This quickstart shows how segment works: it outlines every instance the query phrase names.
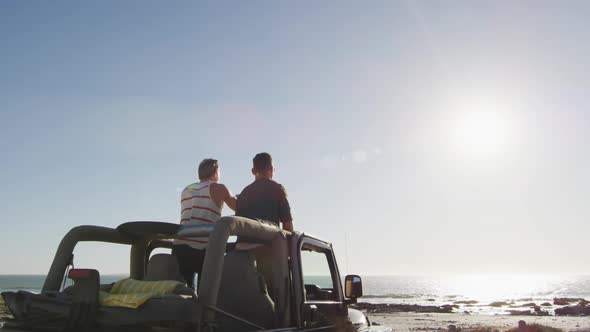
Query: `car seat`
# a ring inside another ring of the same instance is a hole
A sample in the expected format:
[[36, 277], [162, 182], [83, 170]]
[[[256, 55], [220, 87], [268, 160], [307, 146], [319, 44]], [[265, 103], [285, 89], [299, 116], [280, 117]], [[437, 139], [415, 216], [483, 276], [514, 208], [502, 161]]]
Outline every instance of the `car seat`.
[[[269, 295], [264, 277], [257, 270], [255, 264], [255, 257], [253, 251], [238, 251], [234, 250], [229, 252], [225, 255], [223, 273], [218, 298], [218, 306], [221, 310], [249, 321], [265, 328], [274, 328], [277, 324], [277, 319], [275, 309], [275, 305]], [[218, 317], [224, 320], [223, 326], [228, 328], [228, 330], [242, 330], [246, 327], [243, 323], [218, 315]]]
[[[149, 260], [147, 266], [147, 272], [144, 278], [145, 281], [150, 281], [173, 280], [182, 282], [184, 285], [185, 280], [180, 272], [179, 265], [176, 257], [170, 254], [154, 254]], [[194, 291], [189, 287], [183, 286], [179, 286], [175, 289], [174, 294], [181, 295], [194, 295]]]
[[176, 258], [170, 254], [154, 254], [149, 260], [147, 267], [147, 272], [144, 278], [145, 281], [176, 280], [175, 281], [185, 282], [185, 281], [180, 272], [179, 266], [178, 262]]

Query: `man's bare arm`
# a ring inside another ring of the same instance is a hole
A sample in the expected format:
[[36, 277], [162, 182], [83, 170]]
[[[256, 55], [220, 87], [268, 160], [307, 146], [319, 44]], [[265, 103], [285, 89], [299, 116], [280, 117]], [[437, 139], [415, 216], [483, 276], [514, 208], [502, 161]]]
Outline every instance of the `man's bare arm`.
[[231, 192], [228, 188], [225, 188], [227, 192], [227, 195], [226, 195], [224, 200], [225, 202], [231, 210], [236, 211], [236, 203], [237, 199], [236, 198]]
[[231, 192], [225, 185], [221, 184], [216, 184], [211, 187], [211, 193], [217, 205], [221, 207], [224, 202], [227, 204], [229, 208], [235, 211], [236, 207], [236, 199]]

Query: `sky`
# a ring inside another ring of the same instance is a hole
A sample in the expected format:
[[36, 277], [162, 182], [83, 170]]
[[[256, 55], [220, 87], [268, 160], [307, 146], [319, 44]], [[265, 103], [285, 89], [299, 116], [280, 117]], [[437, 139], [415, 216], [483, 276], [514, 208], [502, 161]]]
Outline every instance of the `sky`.
[[[236, 194], [252, 181], [251, 160], [257, 152], [270, 151], [275, 161], [277, 181], [287, 187], [296, 229], [333, 241], [341, 272], [365, 275], [466, 274], [507, 273], [590, 274], [587, 245], [590, 232], [590, 112], [588, 105], [590, 58], [590, 1], [386, 1], [356, 2], [337, 1], [167, 2], [156, 1], [38, 2], [0, 1], [0, 274], [46, 274], [61, 237], [73, 226], [84, 224], [115, 226], [128, 220], [160, 220], [178, 223], [180, 189], [195, 181], [197, 165], [205, 157], [220, 159], [222, 181]], [[125, 273], [128, 268], [127, 248], [83, 243], [76, 250], [76, 267], [99, 267], [101, 273]]]

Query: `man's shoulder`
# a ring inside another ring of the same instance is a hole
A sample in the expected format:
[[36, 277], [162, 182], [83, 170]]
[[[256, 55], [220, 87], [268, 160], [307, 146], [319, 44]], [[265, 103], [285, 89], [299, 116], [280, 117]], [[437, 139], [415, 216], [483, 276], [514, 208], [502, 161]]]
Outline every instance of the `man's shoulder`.
[[274, 180], [270, 179], [266, 179], [262, 180], [256, 181], [250, 185], [253, 185], [267, 189], [271, 188], [269, 189], [281, 190], [285, 188], [279, 183]]
[[228, 193], [228, 189], [227, 188], [224, 184], [220, 183], [219, 183], [214, 182], [210, 183], [210, 191], [211, 195], [225, 195]]
[[196, 182], [188, 185], [182, 190], [185, 191], [189, 191], [187, 190], [193, 191], [197, 191], [208, 187], [213, 183], [208, 183]]
[[224, 184], [215, 182], [212, 182], [209, 184], [212, 189], [215, 188], [226, 188], [226, 186]]
[[283, 187], [278, 183], [272, 180], [268, 179], [262, 180], [256, 180], [244, 187], [240, 195], [241, 196], [252, 194], [255, 195], [260, 192], [265, 192], [279, 190]]
[[199, 189], [199, 184], [200, 183], [197, 182], [189, 184], [184, 187], [183, 192], [186, 191]]
[[273, 184], [273, 186], [279, 190], [284, 191], [285, 191], [285, 187], [280, 183], [273, 180], [271, 180]]

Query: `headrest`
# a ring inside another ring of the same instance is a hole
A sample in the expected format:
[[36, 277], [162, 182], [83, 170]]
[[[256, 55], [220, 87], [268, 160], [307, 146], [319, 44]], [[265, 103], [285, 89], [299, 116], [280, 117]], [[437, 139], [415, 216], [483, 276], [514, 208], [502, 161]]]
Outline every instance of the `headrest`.
[[185, 281], [180, 272], [179, 265], [177, 259], [173, 255], [169, 254], [154, 254], [150, 259], [147, 266], [147, 272], [144, 280], [149, 281], [172, 280], [180, 281], [184, 283]]

